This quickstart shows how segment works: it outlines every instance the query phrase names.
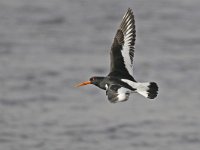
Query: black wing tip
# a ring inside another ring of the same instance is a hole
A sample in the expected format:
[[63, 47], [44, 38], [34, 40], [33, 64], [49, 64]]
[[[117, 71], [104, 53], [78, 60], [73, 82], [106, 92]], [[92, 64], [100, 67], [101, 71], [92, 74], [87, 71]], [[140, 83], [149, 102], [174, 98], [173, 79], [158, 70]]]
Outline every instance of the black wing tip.
[[129, 7], [127, 11], [128, 12], [133, 14], [133, 12], [131, 8]]
[[126, 14], [125, 12], [125, 16], [128, 15], [134, 16], [133, 11], [131, 8], [128, 8]]

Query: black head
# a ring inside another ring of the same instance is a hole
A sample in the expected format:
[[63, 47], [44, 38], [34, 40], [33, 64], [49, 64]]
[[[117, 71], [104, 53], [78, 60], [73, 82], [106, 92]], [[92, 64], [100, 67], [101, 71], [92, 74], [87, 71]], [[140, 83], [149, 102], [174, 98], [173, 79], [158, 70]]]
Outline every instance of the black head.
[[84, 86], [85, 85], [92, 84], [97, 86], [100, 87], [100, 85], [101, 81], [105, 78], [103, 77], [99, 77], [93, 76], [95, 77], [92, 77], [88, 80], [90, 81], [86, 81], [81, 83], [76, 86], [77, 87]]
[[105, 77], [99, 77], [93, 76], [95, 77], [92, 77], [89, 79], [92, 85], [93, 84], [97, 86], [99, 86], [101, 82], [104, 78]]

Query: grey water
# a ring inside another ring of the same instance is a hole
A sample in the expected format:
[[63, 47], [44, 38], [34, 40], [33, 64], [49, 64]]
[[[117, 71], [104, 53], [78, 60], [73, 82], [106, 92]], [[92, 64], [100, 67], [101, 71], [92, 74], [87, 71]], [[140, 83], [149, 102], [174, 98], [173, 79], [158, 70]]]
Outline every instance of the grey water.
[[[200, 146], [200, 18], [200, 0], [94, 0], [0, 0], [0, 150], [130, 150], [199, 150]], [[109, 71], [109, 51], [112, 41], [123, 15], [129, 7], [133, 9], [135, 15], [137, 34], [134, 63], [134, 78], [139, 81], [156, 81], [159, 86], [159, 96], [154, 100], [149, 100], [137, 94], [133, 94], [127, 102], [114, 104], [108, 102], [105, 92], [93, 86], [87, 86], [80, 88], [74, 88], [75, 84], [89, 79], [92, 75], [106, 75]]]

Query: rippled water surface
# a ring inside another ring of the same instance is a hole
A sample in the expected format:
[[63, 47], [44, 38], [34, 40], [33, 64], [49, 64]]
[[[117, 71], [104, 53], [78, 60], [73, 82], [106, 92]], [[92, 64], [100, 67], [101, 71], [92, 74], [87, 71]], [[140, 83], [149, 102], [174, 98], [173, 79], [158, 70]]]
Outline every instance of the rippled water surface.
[[[200, 146], [200, 60], [200, 0], [194, 0], [100, 0], [0, 0], [0, 130], [0, 150], [130, 150], [198, 150]], [[74, 84], [88, 79], [94, 75], [106, 75], [109, 71], [109, 51], [113, 37], [124, 13], [128, 7], [133, 8], [136, 20], [137, 38], [134, 62], [135, 66], [134, 70], [135, 78], [140, 81], [156, 81], [159, 86], [159, 94], [156, 100], [150, 101], [137, 94], [132, 95], [126, 103], [109, 104], [104, 91], [92, 86], [83, 87], [78, 89], [74, 88]]]

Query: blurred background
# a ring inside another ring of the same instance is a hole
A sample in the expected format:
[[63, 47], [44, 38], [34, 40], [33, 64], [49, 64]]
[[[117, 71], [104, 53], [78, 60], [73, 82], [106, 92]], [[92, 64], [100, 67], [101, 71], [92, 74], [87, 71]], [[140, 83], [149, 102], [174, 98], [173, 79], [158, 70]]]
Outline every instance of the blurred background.
[[[0, 150], [122, 150], [198, 150], [200, 146], [200, 58], [200, 0], [94, 0], [0, 0]], [[109, 52], [114, 36], [122, 18], [128, 7], [132, 8], [135, 15], [137, 35], [134, 63], [135, 63], [134, 71], [135, 79], [139, 81], [156, 81], [159, 86], [159, 94], [156, 100], [148, 100], [134, 93], [127, 102], [114, 104], [108, 102], [105, 92], [93, 86], [88, 86], [80, 88], [74, 88], [75, 84], [89, 79], [92, 75], [107, 75], [109, 71]]]

